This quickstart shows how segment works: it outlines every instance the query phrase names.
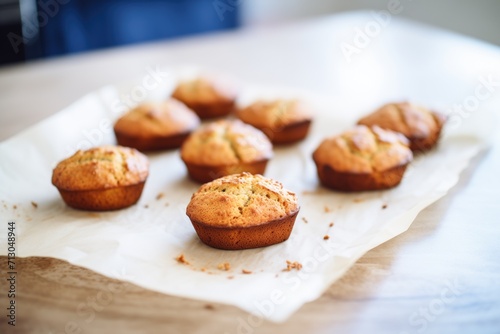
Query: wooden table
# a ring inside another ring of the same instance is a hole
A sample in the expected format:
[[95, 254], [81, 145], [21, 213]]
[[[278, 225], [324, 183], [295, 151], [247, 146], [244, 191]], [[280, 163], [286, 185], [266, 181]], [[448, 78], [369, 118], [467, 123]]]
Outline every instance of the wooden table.
[[[233, 307], [168, 296], [146, 290], [128, 283], [117, 281], [53, 258], [18, 258], [17, 327], [7, 326], [3, 310], [0, 325], [1, 333], [252, 333], [457, 333], [500, 333], [500, 136], [495, 135], [492, 147], [475, 158], [449, 194], [423, 211], [406, 233], [370, 251], [320, 298], [304, 306], [286, 322], [281, 324], [266, 322], [250, 329], [241, 324], [249, 315]], [[457, 104], [469, 107], [453, 114], [465, 124], [474, 117], [474, 107], [498, 112], [500, 104], [500, 49], [471, 39], [399, 19], [396, 15], [386, 16], [384, 21], [365, 11], [323, 18], [292, 25], [207, 36], [115, 49], [0, 69], [0, 140], [5, 139], [60, 110], [86, 93], [106, 84], [144, 77], [147, 67], [193, 64], [233, 74], [245, 81], [293, 86], [350, 100], [356, 107], [370, 109], [385, 101], [406, 98], [447, 108]], [[6, 306], [5, 257], [1, 257], [1, 309]]]

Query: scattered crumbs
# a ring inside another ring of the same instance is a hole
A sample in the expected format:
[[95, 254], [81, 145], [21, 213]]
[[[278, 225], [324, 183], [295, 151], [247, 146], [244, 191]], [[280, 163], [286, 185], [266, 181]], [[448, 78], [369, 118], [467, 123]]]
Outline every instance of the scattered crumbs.
[[164, 193], [161, 192], [157, 194], [156, 199], [157, 200], [159, 200], [164, 197]]
[[13, 205], [13, 208], [14, 210], [17, 209], [17, 205]]
[[176, 259], [176, 261], [183, 264], [190, 265], [190, 263], [185, 259], [184, 254], [180, 254]]
[[334, 223], [332, 221], [329, 225], [329, 227], [333, 227], [334, 225]]
[[244, 269], [242, 269], [242, 273], [245, 274], [252, 274], [252, 271]]
[[231, 268], [230, 263], [226, 262], [222, 263], [221, 263], [216, 267], [220, 270], [229, 271]]
[[206, 270], [207, 269], [203, 267], [199, 270], [202, 272], [205, 272]]
[[36, 202], [32, 201], [31, 200], [31, 204], [35, 209], [38, 208], [38, 204]]
[[232, 276], [227, 276], [227, 279], [234, 279], [234, 276], [230, 275]]
[[327, 206], [325, 204], [324, 211], [326, 213], [332, 212], [331, 211], [331, 209]]
[[329, 235], [325, 235], [323, 238], [323, 240], [328, 240], [330, 238]]
[[360, 198], [354, 198], [353, 201], [355, 203], [359, 203], [364, 201], [364, 199]]
[[32, 218], [30, 217], [26, 217], [26, 221], [32, 221]]
[[386, 209], [388, 205], [387, 204], [383, 204], [385, 205], [382, 205], [382, 209]]
[[3, 206], [6, 210], [7, 208], [7, 207], [6, 203], [3, 203]]
[[206, 304], [204, 307], [205, 309], [210, 310], [215, 310], [215, 307], [211, 304]]
[[167, 201], [165, 204], [165, 207], [168, 207], [170, 205]]
[[302, 217], [303, 222], [307, 224], [308, 222], [308, 220], [304, 217]]
[[318, 192], [314, 190], [306, 190], [301, 193], [304, 195], [308, 195], [315, 194]]
[[149, 205], [145, 204], [147, 205], [144, 205], [144, 208], [147, 208], [145, 209], [149, 208]]
[[276, 274], [275, 276], [276, 278], [279, 277], [279, 274]]
[[210, 271], [205, 272], [210, 275], [213, 275], [214, 273]]
[[303, 265], [298, 262], [294, 262], [287, 260], [286, 259], [287, 268], [282, 270], [285, 271], [291, 271], [292, 269], [296, 269], [297, 271], [301, 270], [302, 266]]

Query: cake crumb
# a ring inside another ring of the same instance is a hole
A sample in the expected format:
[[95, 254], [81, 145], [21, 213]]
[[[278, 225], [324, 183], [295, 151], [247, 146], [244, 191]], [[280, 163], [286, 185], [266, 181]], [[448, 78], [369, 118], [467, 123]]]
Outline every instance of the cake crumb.
[[165, 204], [165, 207], [168, 207], [170, 205], [167, 201]]
[[36, 202], [32, 201], [31, 200], [31, 204], [35, 209], [38, 208], [38, 204]]
[[354, 204], [355, 203], [359, 203], [364, 201], [364, 199], [360, 198], [357, 198], [353, 199]]
[[389, 205], [386, 204], [382, 205], [382, 209], [386, 209], [388, 206]]
[[305, 190], [301, 193], [304, 195], [310, 195], [315, 194], [318, 192], [314, 190]]
[[234, 276], [230, 275], [231, 276], [227, 276], [227, 279], [234, 279]]
[[13, 205], [13, 208], [14, 210], [17, 209], [17, 205]]
[[144, 205], [144, 208], [147, 208], [145, 209], [149, 208], [149, 205], [145, 204], [147, 205]]
[[215, 307], [211, 304], [206, 304], [204, 307], [205, 309], [210, 310], [215, 310]]
[[252, 274], [252, 271], [244, 269], [242, 269], [242, 273], [245, 274]]
[[332, 221], [329, 225], [329, 227], [333, 227], [334, 225], [334, 223]]
[[331, 209], [327, 206], [325, 204], [324, 211], [326, 213], [332, 212], [331, 211]]
[[216, 267], [220, 270], [229, 271], [231, 268], [230, 263], [226, 262], [222, 263], [221, 263]]
[[200, 270], [200, 271], [205, 272], [206, 270], [206, 268], [202, 267]]
[[328, 240], [330, 238], [329, 235], [325, 235], [323, 238], [323, 240]]
[[156, 199], [157, 200], [159, 200], [164, 197], [164, 193], [161, 192], [157, 194]]
[[308, 222], [308, 220], [304, 217], [302, 217], [303, 222], [307, 224]]
[[183, 264], [190, 265], [190, 263], [185, 259], [184, 254], [180, 254], [176, 259], [176, 261]]
[[302, 269], [302, 264], [301, 264], [298, 262], [294, 262], [287, 260], [286, 259], [287, 268], [282, 270], [285, 271], [291, 271], [292, 269], [296, 269], [298, 271]]

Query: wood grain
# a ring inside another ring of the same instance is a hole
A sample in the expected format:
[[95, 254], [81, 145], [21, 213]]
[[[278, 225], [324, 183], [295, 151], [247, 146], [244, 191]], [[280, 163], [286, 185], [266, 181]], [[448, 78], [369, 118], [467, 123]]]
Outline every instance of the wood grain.
[[[420, 333], [425, 317], [420, 315], [420, 309], [437, 310], [427, 315], [434, 320], [425, 322], [425, 333], [475, 333], [479, 329], [493, 333], [500, 328], [499, 280], [498, 265], [482, 272], [475, 272], [473, 268], [452, 266], [439, 253], [445, 253], [446, 244], [439, 245], [415, 262], [410, 246], [432, 236], [440, 227], [440, 215], [444, 215], [457, 194], [469, 183], [476, 165], [482, 161], [480, 156], [464, 174], [460, 183], [450, 194], [421, 213], [408, 232], [372, 250], [363, 257], [338, 281], [329, 288], [319, 299], [304, 306], [284, 324], [277, 324], [257, 319], [234, 307], [175, 297], [147, 290], [132, 284], [108, 278], [94, 272], [57, 259], [33, 257], [17, 259], [18, 273], [17, 299], [18, 306], [16, 327], [7, 326], [4, 320], [0, 325], [3, 333], [231, 333], [355, 333], [371, 332]], [[450, 303], [444, 302], [441, 293], [458, 280], [457, 294], [448, 289], [448, 297], [453, 299]], [[484, 284], [488, 277], [496, 279], [496, 285]], [[0, 268], [6, 268], [6, 256], [0, 258]], [[2, 310], [6, 301], [2, 282]], [[439, 259], [436, 267], [432, 257]], [[418, 321], [412, 325], [411, 316]], [[442, 312], [437, 308], [443, 304]]]
[[[397, 334], [430, 333], [500, 333], [500, 180], [498, 173], [500, 162], [500, 132], [496, 132], [491, 148], [475, 159], [450, 193], [420, 213], [408, 231], [367, 253], [318, 299], [305, 305], [283, 324], [277, 324], [259, 320], [234, 307], [197, 301], [160, 294], [125, 282], [117, 281], [57, 259], [32, 257], [16, 259], [18, 273], [16, 302], [18, 306], [16, 327], [8, 326], [5, 315], [7, 302], [6, 257], [0, 257], [0, 333], [247, 333], [393, 333]], [[464, 101], [478, 84], [478, 75], [488, 75], [500, 78], [500, 49], [394, 18], [361, 54], [354, 55], [352, 64], [347, 63], [338, 45], [351, 38], [354, 30], [374, 20], [370, 13], [351, 13], [285, 27], [194, 38], [178, 41], [115, 49], [0, 69], [0, 141], [53, 114], [89, 92], [107, 84], [141, 78], [153, 67], [196, 64], [209, 69], [221, 69], [245, 81], [298, 87], [331, 97], [339, 96], [353, 102], [352, 107], [364, 109], [396, 96], [449, 103]], [[498, 113], [500, 96], [495, 85], [495, 93], [479, 103], [482, 109]], [[472, 112], [463, 122], [474, 121]]]

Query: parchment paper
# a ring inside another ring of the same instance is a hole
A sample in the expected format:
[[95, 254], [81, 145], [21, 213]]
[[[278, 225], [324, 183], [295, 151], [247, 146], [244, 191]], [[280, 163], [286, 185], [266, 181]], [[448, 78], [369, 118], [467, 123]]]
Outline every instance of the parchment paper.
[[[177, 150], [148, 155], [151, 163], [150, 174], [139, 204], [116, 212], [93, 213], [75, 210], [66, 206], [51, 183], [52, 170], [60, 160], [70, 155], [80, 146], [115, 143], [111, 128], [112, 122], [123, 112], [125, 100], [123, 92], [133, 93], [136, 101], [165, 98], [175, 81], [173, 76], [141, 98], [145, 90], [132, 85], [108, 86], [87, 95], [67, 108], [24, 132], [0, 143], [0, 187], [1, 245], [6, 245], [7, 221], [15, 221], [17, 232], [17, 256], [46, 256], [62, 259], [113, 278], [129, 281], [145, 288], [173, 295], [234, 305], [254, 314], [276, 322], [283, 321], [304, 304], [317, 298], [367, 251], [407, 230], [418, 213], [427, 206], [441, 197], [454, 185], [471, 158], [485, 147], [494, 123], [488, 113], [470, 119], [459, 128], [446, 131], [437, 150], [417, 157], [408, 170], [401, 185], [393, 190], [347, 194], [330, 191], [319, 186], [311, 153], [325, 136], [338, 133], [352, 126], [358, 117], [372, 110], [353, 110], [348, 101], [331, 101], [327, 98], [283, 88], [244, 85], [240, 103], [247, 103], [258, 97], [301, 96], [315, 105], [317, 113], [310, 135], [303, 143], [275, 150], [275, 157], [269, 164], [265, 175], [276, 179], [298, 195], [301, 209], [290, 239], [283, 243], [265, 248], [240, 251], [227, 251], [212, 249], [201, 243], [185, 213], [186, 206], [199, 185], [189, 180]], [[287, 260], [302, 263], [302, 270], [284, 271]], [[218, 264], [228, 262], [231, 267], [228, 271], [218, 269]], [[180, 263], [175, 259], [182, 253], [189, 264]], [[7, 247], [1, 246], [0, 254], [6, 255]], [[253, 273], [244, 275], [243, 269]]]

